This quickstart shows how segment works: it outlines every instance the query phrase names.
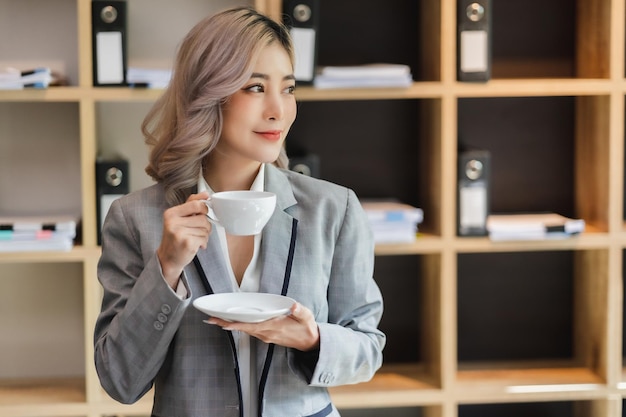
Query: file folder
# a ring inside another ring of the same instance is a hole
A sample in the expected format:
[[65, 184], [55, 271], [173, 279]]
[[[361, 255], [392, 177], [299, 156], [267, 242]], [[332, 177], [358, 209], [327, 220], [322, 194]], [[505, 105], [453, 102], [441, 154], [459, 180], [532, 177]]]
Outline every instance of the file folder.
[[109, 1], [93, 0], [92, 5], [92, 31], [93, 65], [93, 86], [118, 86], [126, 84], [127, 57], [126, 1]]
[[477, 1], [467, 0], [457, 0], [457, 80], [462, 81], [488, 81], [491, 77], [492, 41], [491, 14], [491, 0], [481, 0]]
[[101, 244], [101, 233], [104, 221], [112, 203], [117, 199], [129, 192], [129, 162], [121, 157], [109, 160], [101, 159], [96, 160], [96, 183], [98, 228], [97, 232], [98, 244]]
[[285, 25], [289, 27], [294, 44], [295, 60], [294, 74], [297, 81], [306, 84], [310, 84], [314, 81], [317, 62], [317, 53], [319, 18], [319, 0], [283, 0], [283, 13]]

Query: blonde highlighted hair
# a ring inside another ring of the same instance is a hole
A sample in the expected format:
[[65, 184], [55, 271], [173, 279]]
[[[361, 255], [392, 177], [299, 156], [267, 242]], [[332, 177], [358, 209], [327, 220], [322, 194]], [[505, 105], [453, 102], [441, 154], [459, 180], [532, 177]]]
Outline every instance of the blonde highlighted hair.
[[[293, 64], [294, 57], [292, 43], [287, 28], [250, 8], [235, 8], [218, 13], [199, 22], [186, 36], [179, 47], [170, 84], [145, 117], [141, 128], [146, 142], [151, 148], [146, 172], [156, 181], [163, 185], [168, 203], [174, 205], [182, 203], [194, 191], [204, 158], [211, 152], [218, 142], [222, 129], [222, 106], [230, 96], [240, 89], [249, 79], [253, 71], [253, 66], [262, 48], [277, 41], [287, 52]], [[274, 164], [286, 169], [288, 162], [284, 148]]]

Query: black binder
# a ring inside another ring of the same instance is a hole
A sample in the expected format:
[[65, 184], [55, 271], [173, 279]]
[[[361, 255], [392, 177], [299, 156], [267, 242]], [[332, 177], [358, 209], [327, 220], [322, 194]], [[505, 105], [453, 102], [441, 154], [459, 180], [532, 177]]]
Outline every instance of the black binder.
[[491, 168], [490, 159], [490, 152], [485, 150], [470, 150], [460, 152], [458, 156], [458, 165], [457, 176], [458, 180], [457, 195], [457, 232], [459, 236], [484, 236], [488, 233], [486, 227], [487, 220], [490, 210], [489, 206], [490, 200], [490, 172]]
[[462, 81], [487, 81], [491, 78], [492, 40], [491, 16], [492, 12], [492, 0], [481, 0], [477, 1], [467, 0], [457, 0], [457, 80]]
[[96, 183], [98, 228], [97, 232], [98, 244], [101, 244], [101, 232], [104, 220], [113, 201], [129, 192], [129, 164], [127, 160], [120, 158], [107, 160], [99, 158], [96, 162]]
[[93, 86], [117, 86], [126, 85], [127, 59], [127, 14], [125, 1], [110, 1], [92, 0], [92, 34], [93, 68]]
[[310, 84], [314, 81], [317, 62], [317, 53], [319, 21], [320, 0], [283, 0], [283, 9], [284, 23], [290, 28], [290, 32], [294, 43], [295, 61], [294, 75], [297, 81], [306, 84]]

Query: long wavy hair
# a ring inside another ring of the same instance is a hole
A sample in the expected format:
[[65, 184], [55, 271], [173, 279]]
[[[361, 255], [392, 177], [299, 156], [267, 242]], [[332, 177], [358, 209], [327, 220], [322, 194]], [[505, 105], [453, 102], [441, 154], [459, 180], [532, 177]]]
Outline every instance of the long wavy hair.
[[[163, 185], [168, 203], [174, 205], [182, 203], [194, 191], [204, 158], [214, 149], [221, 135], [223, 121], [222, 105], [249, 80], [261, 49], [270, 44], [277, 42], [287, 51], [293, 65], [294, 57], [292, 41], [285, 26], [272, 20], [251, 8], [242, 7], [227, 10], [206, 18], [193, 27], [179, 46], [171, 80], [163, 94], [155, 103], [146, 116], [141, 127], [147, 145], [151, 147], [146, 173]], [[284, 146], [274, 165], [287, 169], [288, 161]]]

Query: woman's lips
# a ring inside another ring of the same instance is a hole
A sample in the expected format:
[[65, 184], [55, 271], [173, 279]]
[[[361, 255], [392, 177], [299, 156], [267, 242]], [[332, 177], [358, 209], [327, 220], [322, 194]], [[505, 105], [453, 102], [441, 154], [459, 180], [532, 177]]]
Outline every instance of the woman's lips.
[[262, 136], [266, 139], [272, 141], [276, 141], [280, 140], [282, 131], [276, 130], [271, 130], [273, 131], [269, 131], [255, 132], [259, 135]]

